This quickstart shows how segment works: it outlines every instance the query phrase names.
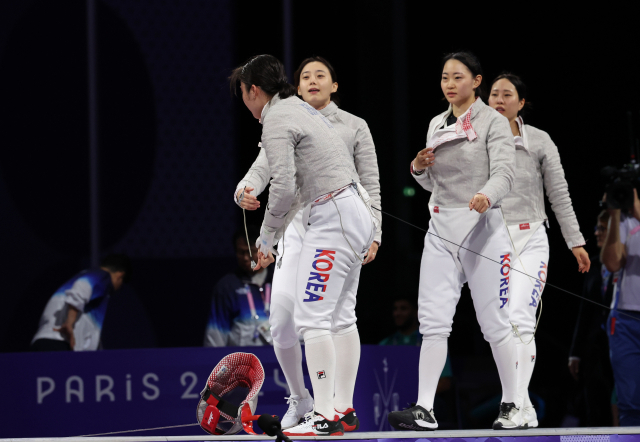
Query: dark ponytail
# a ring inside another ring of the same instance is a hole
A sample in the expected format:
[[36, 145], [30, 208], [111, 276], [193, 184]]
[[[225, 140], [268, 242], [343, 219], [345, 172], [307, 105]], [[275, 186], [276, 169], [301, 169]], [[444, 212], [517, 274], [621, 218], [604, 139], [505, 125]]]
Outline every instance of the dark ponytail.
[[[479, 75], [483, 75], [482, 67], [477, 57], [473, 53], [466, 51], [452, 52], [444, 56], [442, 60], [442, 69], [448, 60], [456, 60], [464, 64], [472, 74], [473, 78]], [[475, 90], [475, 96], [481, 98], [486, 104], [487, 96], [485, 83], [483, 80]]]
[[261, 88], [265, 93], [271, 97], [277, 94], [282, 99], [295, 95], [296, 89], [293, 85], [289, 84], [283, 64], [278, 59], [271, 55], [265, 54], [252, 57], [243, 65], [238, 67], [233, 70], [229, 78], [231, 91], [237, 95], [237, 89], [240, 83], [244, 83], [247, 89], [254, 85]]
[[505, 79], [512, 83], [514, 86], [518, 95], [518, 101], [525, 99], [525, 105], [518, 113], [519, 116], [524, 115], [529, 112], [532, 108], [532, 104], [527, 99], [527, 89], [526, 85], [523, 81], [519, 76], [506, 71], [504, 71], [495, 78], [491, 84], [491, 89], [493, 89], [493, 85], [498, 81], [502, 79]]

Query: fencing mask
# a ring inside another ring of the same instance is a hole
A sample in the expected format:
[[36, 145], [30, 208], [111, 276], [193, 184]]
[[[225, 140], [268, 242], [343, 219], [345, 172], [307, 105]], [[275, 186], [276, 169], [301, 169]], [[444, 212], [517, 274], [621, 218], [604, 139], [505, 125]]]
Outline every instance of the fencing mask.
[[249, 432], [251, 416], [255, 415], [258, 399], [258, 394], [263, 384], [265, 376], [263, 368], [258, 358], [250, 353], [237, 352], [226, 356], [218, 363], [211, 373], [201, 394], [201, 398], [197, 406], [197, 420], [201, 427], [207, 432], [214, 435], [235, 434], [241, 431], [244, 427]]

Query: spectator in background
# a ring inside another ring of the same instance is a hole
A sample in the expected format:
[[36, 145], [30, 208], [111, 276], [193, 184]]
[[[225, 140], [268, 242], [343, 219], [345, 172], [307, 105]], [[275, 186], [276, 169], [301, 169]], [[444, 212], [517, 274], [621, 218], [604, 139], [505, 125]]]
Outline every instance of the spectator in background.
[[260, 236], [260, 230], [254, 226], [249, 226], [247, 230], [251, 245], [250, 250], [244, 228], [238, 229], [233, 238], [238, 266], [237, 270], [222, 277], [215, 286], [211, 304], [211, 311], [204, 339], [204, 346], [211, 347], [234, 346], [252, 346], [271, 345], [271, 337], [268, 320], [269, 316], [271, 284], [273, 273], [273, 266], [254, 272], [251, 266], [251, 256], [257, 262], [258, 251], [254, 244], [254, 240]]
[[420, 346], [422, 342], [422, 336], [419, 331], [418, 313], [417, 300], [406, 298], [400, 298], [394, 301], [393, 318], [397, 331], [392, 335], [382, 340], [378, 345], [405, 345]]
[[[584, 413], [581, 417], [581, 426], [597, 427], [612, 426], [611, 398], [613, 390], [613, 375], [609, 358], [609, 347], [606, 330], [605, 331], [609, 310], [582, 299], [580, 304], [577, 322], [575, 328], [571, 347], [568, 367], [572, 376], [580, 385], [579, 389], [582, 403], [585, 407]], [[607, 306], [611, 304], [614, 282], [614, 274], [606, 269], [600, 262], [599, 251], [603, 247], [607, 232], [608, 223], [610, 217], [608, 211], [604, 210], [598, 215], [595, 233], [598, 249], [598, 253], [589, 258], [593, 264], [584, 282], [582, 296], [587, 299]]]
[[621, 271], [614, 294], [613, 309], [610, 314], [606, 330], [609, 336], [610, 355], [618, 399], [620, 426], [640, 426], [640, 353], [640, 202], [635, 188], [634, 191], [634, 202], [631, 210], [632, 216], [621, 214], [621, 209], [609, 209], [610, 216], [608, 231], [601, 255], [601, 261], [611, 273]]
[[[379, 345], [396, 345], [421, 346], [422, 342], [422, 336], [419, 331], [418, 311], [417, 300], [406, 297], [402, 297], [395, 300], [393, 311], [393, 319], [397, 330], [395, 333], [380, 341]], [[447, 391], [451, 388], [451, 382], [452, 374], [450, 358], [447, 353], [446, 362], [437, 386], [436, 393], [438, 394]]]
[[99, 269], [82, 271], [62, 285], [53, 295], [47, 304], [40, 320], [39, 328], [32, 341], [31, 351], [52, 351], [73, 350], [77, 351], [96, 350], [101, 347], [100, 336], [109, 298], [113, 291], [119, 290], [123, 283], [131, 278], [131, 264], [127, 255], [113, 254], [103, 258]]

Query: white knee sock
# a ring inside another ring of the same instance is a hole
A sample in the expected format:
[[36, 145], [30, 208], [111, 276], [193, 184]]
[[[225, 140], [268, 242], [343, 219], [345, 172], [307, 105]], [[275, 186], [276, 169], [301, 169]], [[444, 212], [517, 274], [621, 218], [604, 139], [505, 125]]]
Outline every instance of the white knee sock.
[[281, 348], [277, 346], [274, 346], [276, 356], [284, 375], [289, 388], [292, 395], [296, 395], [303, 399], [308, 398], [308, 392], [305, 387], [302, 366], [302, 357], [301, 346], [298, 341], [292, 348]]
[[423, 339], [420, 355], [419, 368], [419, 387], [417, 404], [428, 410], [432, 409], [437, 386], [444, 367], [446, 362], [447, 354], [447, 337], [437, 336]]
[[314, 329], [304, 332], [306, 359], [313, 389], [315, 405], [315, 411], [329, 420], [334, 420], [335, 412], [333, 403], [335, 387], [336, 355], [331, 333], [327, 330]]
[[332, 334], [336, 357], [335, 391], [334, 404], [335, 409], [341, 412], [353, 407], [353, 396], [359, 363], [361, 350], [358, 330], [355, 323], [351, 326]]
[[517, 389], [518, 402], [516, 404], [519, 408], [522, 406], [529, 407], [532, 405], [528, 393], [529, 384], [531, 379], [537, 357], [536, 352], [536, 346], [535, 339], [531, 340], [531, 334], [521, 335], [522, 341], [517, 336], [515, 339], [516, 348], [518, 360]]
[[517, 364], [517, 360], [515, 344], [511, 333], [504, 339], [497, 343], [491, 343], [491, 347], [495, 363], [497, 367], [501, 382], [502, 388], [502, 402], [509, 403], [517, 403], [517, 392], [518, 374], [519, 368]]

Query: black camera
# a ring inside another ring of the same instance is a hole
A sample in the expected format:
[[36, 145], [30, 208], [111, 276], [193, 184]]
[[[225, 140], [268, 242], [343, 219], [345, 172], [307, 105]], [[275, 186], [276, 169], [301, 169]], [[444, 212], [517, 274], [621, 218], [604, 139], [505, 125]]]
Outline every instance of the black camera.
[[606, 188], [606, 204], [609, 209], [620, 209], [627, 212], [633, 208], [634, 200], [633, 188], [637, 188], [640, 181], [640, 172], [638, 164], [632, 163], [626, 165], [619, 169], [611, 166], [604, 167], [601, 171], [602, 176], [608, 179], [609, 183]]

